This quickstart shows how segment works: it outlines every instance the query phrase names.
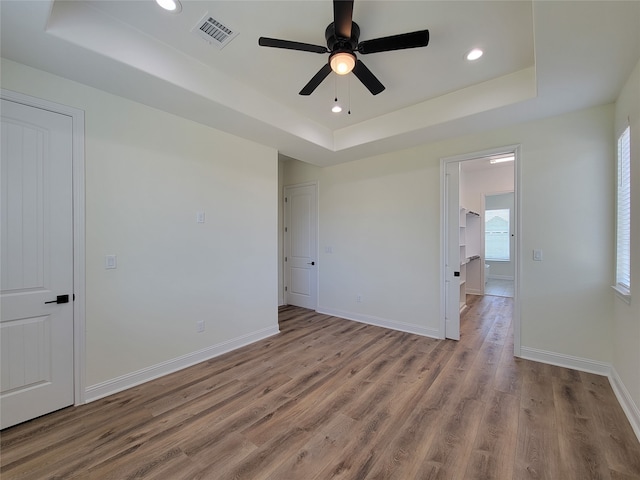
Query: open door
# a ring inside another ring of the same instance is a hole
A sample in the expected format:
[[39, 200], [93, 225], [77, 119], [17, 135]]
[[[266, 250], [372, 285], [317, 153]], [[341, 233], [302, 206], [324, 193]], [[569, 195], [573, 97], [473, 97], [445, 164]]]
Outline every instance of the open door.
[[460, 336], [460, 245], [460, 215], [459, 182], [460, 162], [450, 162], [445, 164], [445, 225], [446, 239], [444, 247], [445, 267], [445, 337], [450, 339], [459, 340]]

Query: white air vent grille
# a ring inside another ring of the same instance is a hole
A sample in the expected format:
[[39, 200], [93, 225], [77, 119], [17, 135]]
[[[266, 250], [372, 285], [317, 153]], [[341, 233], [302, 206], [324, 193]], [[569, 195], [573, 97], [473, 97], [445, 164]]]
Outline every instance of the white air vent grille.
[[213, 18], [207, 13], [191, 31], [209, 43], [216, 46], [221, 49], [225, 46], [238, 35], [238, 32], [221, 21]]

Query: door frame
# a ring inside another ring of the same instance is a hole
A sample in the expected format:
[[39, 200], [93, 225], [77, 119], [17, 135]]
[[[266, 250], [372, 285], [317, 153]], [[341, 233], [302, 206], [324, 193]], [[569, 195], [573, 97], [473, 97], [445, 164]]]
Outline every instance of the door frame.
[[318, 181], [313, 181], [296, 184], [286, 185], [283, 186], [282, 200], [283, 208], [283, 223], [282, 227], [283, 249], [282, 264], [283, 272], [282, 279], [283, 283], [282, 285], [283, 299], [285, 306], [287, 303], [287, 293], [285, 289], [288, 279], [287, 263], [285, 259], [287, 256], [287, 231], [289, 220], [287, 213], [286, 200], [288, 189], [303, 187], [313, 186], [315, 190], [315, 238], [316, 250], [315, 255], [317, 267], [315, 273], [316, 278], [315, 305], [314, 310], [317, 310], [319, 303], [319, 270], [320, 266], [318, 261], [319, 255], [319, 186]]
[[514, 227], [515, 237], [515, 250], [514, 255], [515, 261], [513, 326], [514, 330], [514, 356], [521, 357], [521, 317], [520, 280], [522, 259], [521, 210], [521, 144], [516, 144], [440, 158], [440, 193], [441, 199], [440, 230], [441, 234], [440, 251], [440, 312], [439, 335], [442, 339], [446, 338], [446, 259], [445, 255], [447, 238], [446, 225], [447, 208], [446, 189], [446, 165], [450, 163], [457, 163], [509, 152], [513, 152], [515, 156], [514, 165], [514, 183], [515, 223]]
[[86, 330], [85, 307], [85, 145], [84, 111], [79, 109], [9, 90], [0, 88], [0, 98], [28, 106], [37, 108], [68, 116], [72, 121], [72, 170], [73, 222], [73, 293], [74, 297], [73, 308], [73, 325], [74, 337], [73, 341], [74, 367], [74, 405], [84, 404], [86, 400], [85, 395], [86, 343], [85, 334]]

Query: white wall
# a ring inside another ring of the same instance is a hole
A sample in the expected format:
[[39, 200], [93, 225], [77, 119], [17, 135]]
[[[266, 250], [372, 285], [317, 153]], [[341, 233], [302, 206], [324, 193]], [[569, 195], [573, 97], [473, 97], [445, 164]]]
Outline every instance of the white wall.
[[[607, 363], [612, 359], [610, 319], [612, 304], [610, 285], [612, 272], [613, 146], [612, 128], [613, 106], [609, 105], [467, 137], [463, 137], [321, 169], [288, 162], [286, 168], [295, 168], [295, 173], [284, 176], [299, 181], [319, 180], [320, 227], [320, 283], [319, 310], [366, 321], [428, 334], [438, 332], [440, 305], [440, 158], [521, 143], [522, 246], [521, 293], [522, 344], [526, 353], [550, 352], [558, 357], [574, 357]], [[535, 248], [544, 250], [544, 262], [533, 262], [529, 253]], [[333, 246], [333, 254], [324, 253], [326, 246]], [[356, 293], [362, 296], [362, 303], [355, 303]]]
[[472, 160], [461, 163], [460, 195], [463, 205], [467, 208], [481, 213], [483, 207], [482, 200], [484, 195], [509, 192], [514, 190], [514, 166], [513, 162], [492, 165], [482, 169], [474, 168], [471, 164], [477, 163], [477, 160]]
[[[277, 331], [277, 199], [277, 151], [140, 104], [9, 61], [2, 60], [1, 87], [85, 110], [86, 182], [86, 383], [90, 390], [101, 384], [104, 390], [122, 388], [133, 374], [189, 355], [212, 353]], [[118, 269], [104, 270], [105, 254], [117, 254]], [[206, 224], [196, 224], [196, 211], [206, 211]], [[195, 333], [198, 319], [206, 322], [205, 333]]]
[[[634, 427], [637, 435], [640, 439], [640, 251], [638, 247], [640, 243], [640, 61], [620, 94], [615, 109], [615, 138], [617, 139], [628, 124], [631, 128], [631, 280], [632, 299], [629, 305], [614, 295], [613, 335], [613, 365], [628, 399], [626, 407], [628, 412], [635, 415]], [[614, 283], [613, 271], [610, 282]]]

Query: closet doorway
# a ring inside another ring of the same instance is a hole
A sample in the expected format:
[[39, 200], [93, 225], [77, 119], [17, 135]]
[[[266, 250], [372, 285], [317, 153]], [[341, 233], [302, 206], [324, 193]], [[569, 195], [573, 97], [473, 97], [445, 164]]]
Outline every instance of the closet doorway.
[[442, 237], [442, 302], [441, 327], [444, 338], [459, 339], [460, 313], [464, 312], [470, 295], [485, 295], [508, 296], [514, 298], [514, 347], [516, 356], [520, 349], [519, 335], [518, 266], [519, 245], [518, 228], [518, 169], [519, 146], [509, 146], [501, 148], [441, 159], [443, 220]]

